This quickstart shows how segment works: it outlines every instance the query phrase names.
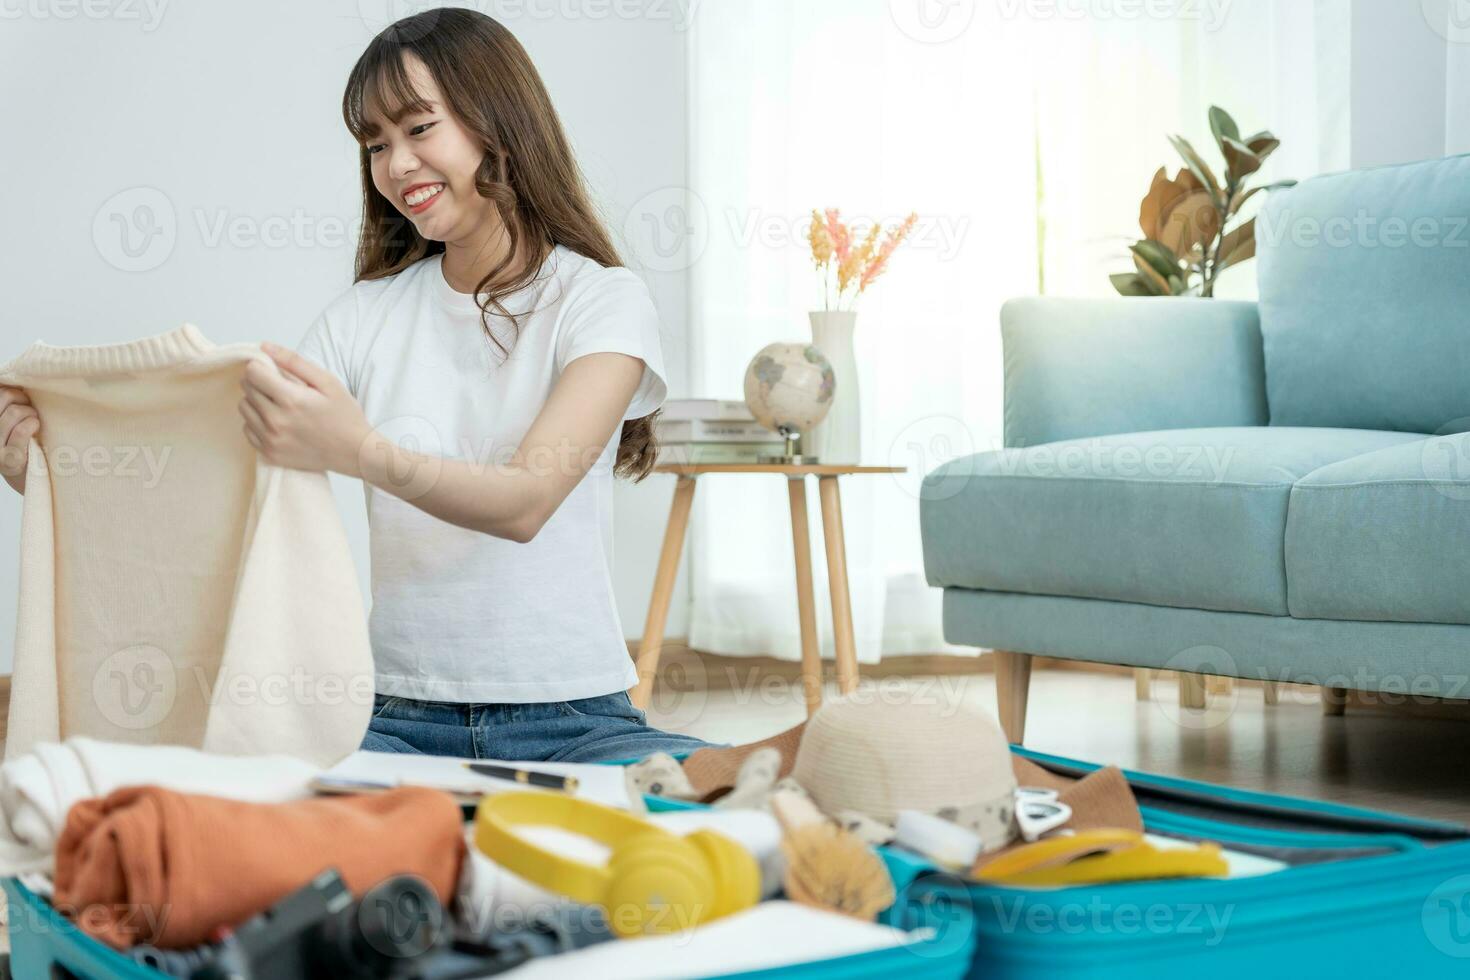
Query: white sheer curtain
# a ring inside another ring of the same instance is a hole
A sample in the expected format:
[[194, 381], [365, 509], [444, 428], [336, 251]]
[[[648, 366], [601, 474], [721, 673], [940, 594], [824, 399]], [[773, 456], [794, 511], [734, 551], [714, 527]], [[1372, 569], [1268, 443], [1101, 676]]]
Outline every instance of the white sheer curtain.
[[[1175, 5], [1178, 16], [1125, 18], [1108, 13], [1129, 5], [1007, 0], [943, 5], [926, 0], [704, 0], [690, 22], [691, 220], [705, 225], [691, 257], [691, 356], [696, 394], [740, 399], [744, 367], [770, 341], [811, 339], [805, 313], [821, 304], [803, 235], [812, 208], [841, 207], [845, 218], [895, 223], [912, 209], [920, 215], [915, 234], [859, 304], [857, 336], [865, 462], [907, 466], [903, 476], [844, 476], [842, 491], [858, 655], [869, 664], [886, 655], [964, 651], [942, 640], [939, 591], [924, 583], [916, 491], [923, 475], [947, 459], [1001, 445], [1002, 384], [997, 310], [1008, 297], [1031, 294], [1110, 295], [1107, 273], [1129, 268], [1125, 244], [1137, 236], [1137, 205], [1158, 165], [1179, 166], [1164, 134], [1180, 132], [1214, 158], [1205, 115], [1211, 102], [1228, 108], [1247, 132], [1270, 127], [1284, 142], [1262, 177], [1303, 176], [1345, 163], [1346, 141], [1333, 136], [1345, 98], [1345, 41], [1336, 49], [1334, 5], [1289, 0]], [[691, 525], [691, 647], [715, 653], [800, 657], [789, 512], [784, 482], [767, 475], [701, 478]], [[823, 656], [832, 656], [831, 618], [815, 488], [809, 499]], [[1221, 292], [1249, 295], [1254, 277], [1238, 271]]]

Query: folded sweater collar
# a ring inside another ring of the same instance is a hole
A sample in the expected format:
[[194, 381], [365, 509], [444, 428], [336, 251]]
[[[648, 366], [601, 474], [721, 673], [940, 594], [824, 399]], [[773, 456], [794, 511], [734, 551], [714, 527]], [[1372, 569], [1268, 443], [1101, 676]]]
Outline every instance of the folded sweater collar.
[[173, 330], [124, 343], [86, 346], [54, 346], [41, 341], [35, 343], [14, 360], [0, 368], [0, 377], [34, 377], [93, 376], [165, 369], [196, 360], [202, 355], [221, 349], [206, 338], [194, 324], [186, 322]]

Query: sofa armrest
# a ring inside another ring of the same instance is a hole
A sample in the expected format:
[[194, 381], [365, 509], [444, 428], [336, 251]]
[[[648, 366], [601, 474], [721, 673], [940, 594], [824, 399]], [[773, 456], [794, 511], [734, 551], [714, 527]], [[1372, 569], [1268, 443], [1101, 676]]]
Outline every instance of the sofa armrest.
[[1023, 446], [1124, 432], [1198, 427], [1267, 425], [1268, 421], [1261, 334], [1255, 302], [1186, 298], [1065, 299], [1040, 297], [1011, 300], [1001, 310], [1005, 386], [1004, 445]]

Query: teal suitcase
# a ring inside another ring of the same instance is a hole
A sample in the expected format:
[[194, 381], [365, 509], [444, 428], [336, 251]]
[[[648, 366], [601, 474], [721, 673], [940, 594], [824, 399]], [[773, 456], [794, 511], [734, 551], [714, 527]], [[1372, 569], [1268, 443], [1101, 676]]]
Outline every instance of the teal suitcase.
[[[19, 980], [161, 980], [165, 975], [142, 965], [87, 936], [76, 925], [55, 911], [45, 899], [29, 890], [16, 878], [5, 878], [2, 883], [8, 900], [12, 975]], [[915, 931], [915, 941], [904, 946], [775, 969], [735, 974], [718, 974], [724, 980], [837, 980], [841, 978], [884, 978], [902, 975], [950, 980], [964, 978], [971, 964], [974, 930], [968, 927], [930, 935], [931, 917], [918, 908], [912, 924], [900, 913], [890, 913], [888, 923]], [[717, 975], [703, 974], [711, 980]]]
[[[1288, 867], [1262, 876], [1222, 880], [1186, 880], [1042, 889], [1007, 888], [967, 882], [899, 849], [881, 848], [900, 897], [882, 920], [927, 937], [903, 948], [743, 975], [747, 978], [968, 977], [983, 980], [1250, 980], [1281, 977], [1417, 978], [1470, 977], [1470, 830], [1462, 826], [1125, 770], [1150, 833], [1187, 840], [1214, 840], [1231, 849], [1281, 860]], [[3, 883], [11, 902], [12, 961], [17, 978], [76, 977], [82, 980], [156, 980], [160, 977], [88, 938], [13, 878]], [[1012, 750], [1056, 773], [1081, 776], [1097, 765], [1016, 748]], [[649, 797], [651, 810], [683, 809], [695, 805]]]
[[[1022, 890], [965, 881], [904, 850], [880, 848], [900, 895], [884, 922], [929, 925], [932, 950], [973, 950], [967, 977], [977, 980], [1249, 980], [1257, 978], [1470, 978], [1470, 829], [1458, 825], [1124, 770], [1150, 833], [1189, 841], [1214, 840], [1231, 849], [1283, 861], [1287, 868], [1257, 877], [1163, 881]], [[1080, 776], [1100, 766], [1014, 747], [1012, 751], [1058, 774]], [[650, 799], [654, 809], [689, 808], [687, 803]]]
[[[1229, 848], [1282, 861], [1288, 868], [1255, 877], [1081, 886], [1045, 890], [1006, 888], [961, 881], [906, 853], [891, 850], [886, 856], [902, 895], [897, 907], [909, 922], [929, 920], [939, 933], [974, 929], [971, 978], [1014, 980], [1055, 977], [1083, 980], [1229, 980], [1287, 977], [1415, 978], [1470, 977], [1470, 828], [1344, 806], [1234, 789], [1193, 781], [1125, 771], [1151, 833], [1189, 840], [1214, 840]], [[1021, 755], [1057, 773], [1079, 776], [1097, 766], [1016, 748]]]

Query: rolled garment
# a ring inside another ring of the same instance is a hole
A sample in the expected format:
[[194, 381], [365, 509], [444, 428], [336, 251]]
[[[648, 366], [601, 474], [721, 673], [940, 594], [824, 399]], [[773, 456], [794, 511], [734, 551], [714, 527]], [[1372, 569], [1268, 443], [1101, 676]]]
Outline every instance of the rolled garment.
[[241, 379], [251, 361], [278, 375], [274, 362], [255, 344], [215, 345], [189, 323], [169, 332], [114, 346], [58, 347], [38, 342], [0, 370], [0, 384], [24, 387], [44, 423], [30, 445], [20, 536], [19, 590], [6, 758], [77, 735], [127, 743], [184, 745], [227, 754], [290, 753], [325, 767], [356, 751], [369, 724], [375, 684], [366, 615], [348, 541], [325, 474], [274, 466], [259, 455], [240, 430]]
[[421, 787], [401, 787], [384, 793], [308, 799], [280, 804], [249, 803], [144, 786], [123, 788], [101, 799], [84, 800], [71, 808], [57, 846], [54, 905], [90, 935], [120, 951], [142, 942], [168, 949], [196, 946], [210, 939], [217, 926], [237, 926], [330, 868], [336, 868], [355, 898], [392, 874], [414, 874], [423, 877], [442, 903], [452, 899], [466, 848], [459, 804], [449, 793]]
[[218, 755], [180, 746], [145, 746], [109, 742], [78, 736], [61, 743], [38, 743], [31, 751], [0, 764], [0, 875], [8, 876], [30, 872], [52, 873], [56, 843], [70, 807], [80, 800], [105, 796], [124, 786], [149, 784], [187, 793], [198, 793], [260, 803], [284, 802], [311, 796], [309, 782], [320, 769], [298, 757], [282, 754], [247, 756]]
[[[483, 935], [552, 919], [575, 925], [577, 934], [596, 932], [602, 918], [583, 915], [584, 907], [502, 868], [473, 846], [474, 824], [465, 831], [469, 854], [463, 865], [455, 903], [451, 910], [459, 926], [471, 935]], [[746, 848], [760, 865], [762, 898], [770, 898], [780, 891], [786, 865], [780, 847], [781, 827], [769, 811], [699, 809], [648, 814], [647, 821], [682, 836], [706, 828], [725, 834]], [[527, 840], [567, 858], [589, 863], [606, 862], [610, 849], [590, 839], [559, 828], [530, 826], [518, 830]]]
[[[472, 822], [465, 827], [464, 836], [467, 852], [457, 884], [456, 897], [450, 911], [465, 933], [478, 936], [520, 927], [541, 915], [579, 906], [571, 900], [555, 894], [501, 867], [473, 845], [475, 826]], [[607, 849], [594, 841], [556, 828], [529, 826], [517, 831], [534, 843], [553, 850], [562, 856], [591, 863], [606, 861]]]

